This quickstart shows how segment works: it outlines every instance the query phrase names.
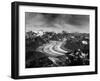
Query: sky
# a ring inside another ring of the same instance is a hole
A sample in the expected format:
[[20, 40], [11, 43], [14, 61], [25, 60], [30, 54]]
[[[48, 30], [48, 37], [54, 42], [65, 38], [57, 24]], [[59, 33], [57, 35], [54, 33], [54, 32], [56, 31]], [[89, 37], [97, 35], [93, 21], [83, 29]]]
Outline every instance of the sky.
[[52, 13], [54, 14], [50, 13], [41, 13], [29, 12], [25, 12], [25, 24], [26, 32], [31, 31], [40, 31], [38, 30], [47, 31], [51, 31], [59, 33], [59, 32], [66, 31], [71, 33], [75, 32], [84, 33], [89, 33], [89, 15], [81, 15], [73, 14], [75, 15], [69, 14], [56, 14]]

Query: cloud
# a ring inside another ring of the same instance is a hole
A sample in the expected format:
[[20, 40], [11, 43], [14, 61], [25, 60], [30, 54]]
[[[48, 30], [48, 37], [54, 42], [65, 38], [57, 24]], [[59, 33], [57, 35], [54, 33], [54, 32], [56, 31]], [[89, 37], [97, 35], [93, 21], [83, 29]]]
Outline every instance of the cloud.
[[77, 25], [82, 26], [80, 25], [85, 25], [89, 24], [89, 16], [87, 15], [71, 15], [73, 16], [69, 19], [69, 23], [73, 25]]
[[69, 31], [73, 30], [74, 31], [75, 29], [76, 33], [78, 31], [82, 31], [82, 28], [85, 33], [85, 31], [88, 32], [89, 30], [89, 16], [87, 15], [79, 15], [65, 14], [53, 14], [49, 13], [51, 14], [47, 13], [40, 13], [26, 12], [25, 15], [25, 26], [31, 28], [33, 27], [33, 29], [37, 29], [34, 27], [41, 28], [51, 29], [49, 28], [56, 29], [54, 28], [59, 29], [63, 29], [61, 28], [68, 30], [66, 29], [70, 29], [68, 28], [71, 27], [70, 30], [67, 31]]

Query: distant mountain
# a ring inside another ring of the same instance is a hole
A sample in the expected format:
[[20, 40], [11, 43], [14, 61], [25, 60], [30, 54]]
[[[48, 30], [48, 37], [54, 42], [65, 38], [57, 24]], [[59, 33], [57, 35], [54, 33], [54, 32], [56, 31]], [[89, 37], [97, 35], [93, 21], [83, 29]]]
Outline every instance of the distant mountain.
[[35, 31], [33, 32], [37, 35], [35, 36], [42, 36], [44, 34], [43, 30], [37, 30], [39, 31]]

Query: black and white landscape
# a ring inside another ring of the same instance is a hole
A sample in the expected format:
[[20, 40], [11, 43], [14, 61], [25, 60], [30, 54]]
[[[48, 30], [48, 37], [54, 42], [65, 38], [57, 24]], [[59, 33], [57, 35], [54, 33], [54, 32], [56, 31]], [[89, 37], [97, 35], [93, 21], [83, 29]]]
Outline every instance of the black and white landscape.
[[25, 62], [26, 64], [26, 68], [30, 68], [47, 67], [72, 66], [76, 66], [89, 65], [89, 41], [90, 43], [89, 36], [89, 15], [65, 14], [59, 14], [43, 13], [25, 12], [25, 27], [26, 29], [25, 36], [26, 48], [25, 46], [26, 52]]

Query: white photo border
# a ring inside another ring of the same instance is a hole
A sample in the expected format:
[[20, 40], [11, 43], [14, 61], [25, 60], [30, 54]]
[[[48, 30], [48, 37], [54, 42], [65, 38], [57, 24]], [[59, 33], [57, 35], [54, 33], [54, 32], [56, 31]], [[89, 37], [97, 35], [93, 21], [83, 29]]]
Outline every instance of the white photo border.
[[[71, 8], [65, 8], [49, 7], [34, 6], [30, 6], [20, 5], [19, 8], [19, 76], [35, 75], [51, 74], [67, 73], [85, 72], [94, 71], [95, 71], [95, 10], [81, 9], [73, 8], [75, 9]], [[90, 17], [90, 65], [86, 66], [74, 66], [58, 67], [52, 67], [48, 68], [50, 67], [44, 68], [32, 68], [26, 69], [25, 66], [25, 12], [30, 12], [49, 13], [64, 14], [74, 14], [85, 15], [89, 15]]]

